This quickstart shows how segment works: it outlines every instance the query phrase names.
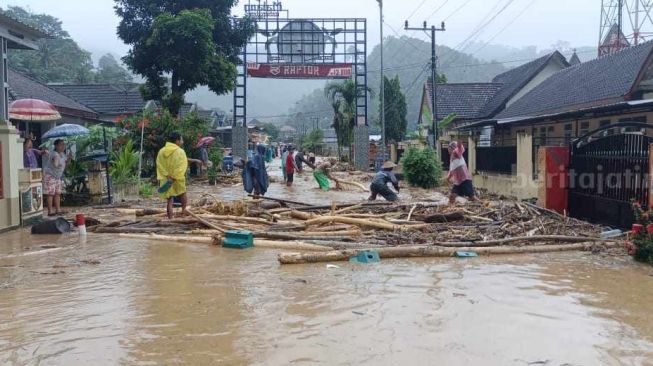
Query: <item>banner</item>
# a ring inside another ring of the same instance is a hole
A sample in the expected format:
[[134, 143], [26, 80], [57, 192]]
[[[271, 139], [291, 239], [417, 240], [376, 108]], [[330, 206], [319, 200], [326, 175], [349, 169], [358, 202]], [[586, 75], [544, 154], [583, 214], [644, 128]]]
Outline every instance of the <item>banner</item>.
[[260, 78], [273, 78], [296, 79], [346, 79], [352, 77], [352, 64], [314, 64], [310, 65], [288, 64], [248, 64], [247, 68], [248, 76]]

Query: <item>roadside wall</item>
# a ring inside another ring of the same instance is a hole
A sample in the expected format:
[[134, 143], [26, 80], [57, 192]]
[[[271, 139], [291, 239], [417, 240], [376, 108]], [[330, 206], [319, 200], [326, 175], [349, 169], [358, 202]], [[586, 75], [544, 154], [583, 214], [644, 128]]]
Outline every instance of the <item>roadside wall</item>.
[[512, 175], [488, 173], [477, 173], [475, 163], [477, 153], [475, 144], [469, 140], [469, 167], [473, 177], [473, 182], [476, 188], [484, 189], [491, 193], [512, 197], [519, 199], [529, 199], [538, 197], [539, 185], [539, 181], [533, 179], [533, 155], [532, 134], [528, 132], [521, 132], [517, 134], [517, 155], [516, 174]]

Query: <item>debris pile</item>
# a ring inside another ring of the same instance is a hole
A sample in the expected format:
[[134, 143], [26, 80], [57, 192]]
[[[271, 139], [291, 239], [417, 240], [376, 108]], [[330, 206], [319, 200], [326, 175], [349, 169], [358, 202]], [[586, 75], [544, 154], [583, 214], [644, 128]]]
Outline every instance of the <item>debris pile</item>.
[[487, 203], [471, 203], [463, 207], [444, 206], [439, 202], [417, 202], [397, 204], [386, 202], [359, 202], [316, 206], [280, 199], [268, 198], [243, 201], [222, 202], [211, 196], [206, 196], [194, 204], [187, 215], [181, 215], [169, 220], [162, 209], [116, 209], [120, 213], [131, 216], [103, 225], [95, 226], [88, 231], [116, 234], [135, 238], [221, 244], [229, 231], [247, 231], [254, 234], [254, 246], [286, 249], [308, 253], [282, 253], [278, 259], [283, 263], [298, 263], [341, 260], [357, 255], [361, 250], [378, 250], [382, 258], [426, 256], [452, 256], [458, 251], [470, 250], [485, 254], [532, 253], [573, 250], [593, 250], [620, 245], [617, 241], [600, 239], [601, 228], [527, 203], [511, 201], [495, 201]]

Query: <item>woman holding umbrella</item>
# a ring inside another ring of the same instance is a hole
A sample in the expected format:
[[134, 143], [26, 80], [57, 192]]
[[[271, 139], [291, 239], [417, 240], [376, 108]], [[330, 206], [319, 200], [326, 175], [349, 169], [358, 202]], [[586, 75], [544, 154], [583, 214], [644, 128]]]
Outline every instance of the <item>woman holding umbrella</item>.
[[72, 158], [72, 154], [65, 155], [66, 143], [61, 138], [54, 141], [54, 151], [48, 155], [43, 164], [45, 192], [47, 195], [47, 204], [48, 216], [62, 215], [66, 214], [60, 210], [61, 195], [63, 186], [63, 175], [67, 164]]
[[200, 151], [200, 158], [201, 164], [204, 169], [213, 167], [209, 159], [208, 146], [214, 142], [215, 138], [211, 137], [204, 137], [199, 140], [197, 146]]

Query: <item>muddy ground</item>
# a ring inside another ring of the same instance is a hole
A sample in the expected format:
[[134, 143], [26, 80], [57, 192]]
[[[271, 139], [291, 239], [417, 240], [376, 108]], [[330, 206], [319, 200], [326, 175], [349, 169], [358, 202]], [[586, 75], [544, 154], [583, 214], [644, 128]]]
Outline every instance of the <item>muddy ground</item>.
[[[228, 250], [206, 245], [119, 239], [114, 235], [75, 235], [32, 237], [25, 229], [0, 235], [0, 364], [7, 365], [354, 365], [653, 365], [653, 268], [633, 263], [628, 257], [602, 254], [574, 253], [458, 259], [388, 260], [372, 265], [337, 263], [338, 268], [328, 268], [325, 264], [280, 266], [276, 260], [277, 250]], [[290, 190], [278, 183], [273, 185], [268, 195], [319, 204], [365, 199], [365, 194], [356, 191], [320, 193], [309, 174]], [[212, 193], [224, 199], [244, 199], [242, 187], [210, 187]], [[401, 198], [445, 199], [440, 193], [402, 190]], [[207, 188], [192, 187], [191, 193], [196, 197]]]

